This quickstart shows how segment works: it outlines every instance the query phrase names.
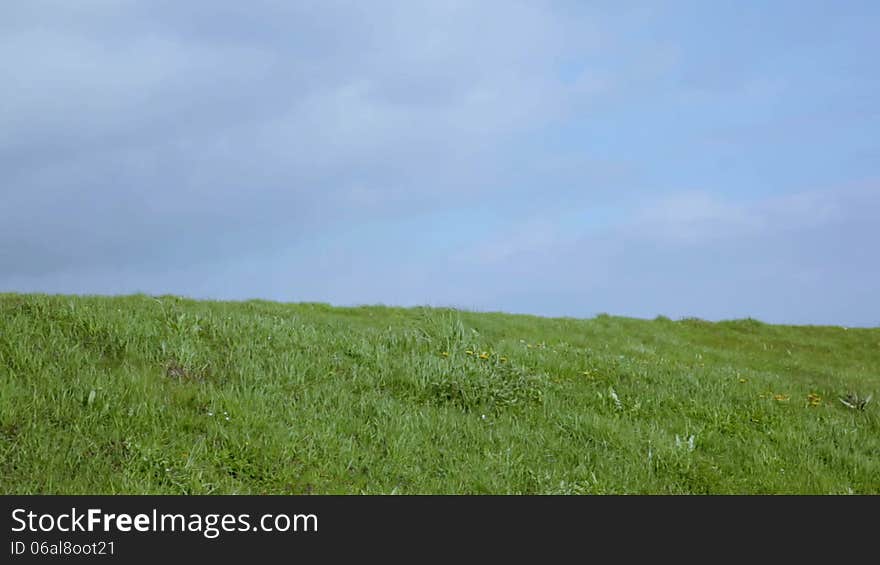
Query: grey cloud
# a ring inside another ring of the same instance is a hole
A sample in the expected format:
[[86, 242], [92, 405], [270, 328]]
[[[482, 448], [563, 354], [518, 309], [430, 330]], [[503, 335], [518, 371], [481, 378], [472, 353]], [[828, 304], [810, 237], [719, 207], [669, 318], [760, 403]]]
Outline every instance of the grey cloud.
[[575, 27], [539, 4], [441, 2], [415, 5], [406, 1], [374, 4], [331, 2], [92, 2], [75, 3], [44, 1], [0, 8], [0, 19], [6, 22], [0, 46], [0, 72], [7, 86], [0, 94], [0, 183], [4, 205], [0, 210], [1, 274], [31, 274], [101, 265], [188, 264], [219, 253], [235, 255], [268, 245], [285, 246], [305, 232], [343, 221], [364, 211], [366, 199], [373, 214], [397, 214], [461, 195], [494, 189], [504, 145], [509, 135], [547, 122], [563, 108], [568, 93], [554, 75], [552, 58], [578, 44]]
[[[668, 36], [640, 41], [641, 31], [656, 20], [649, 10], [588, 10], [581, 2], [286, 2], [34, 0], [0, 6], [0, 235], [0, 289], [114, 293], [141, 291], [208, 297], [446, 304], [551, 314], [591, 315], [599, 310], [636, 315], [744, 316], [752, 311], [770, 320], [878, 323], [877, 301], [870, 290], [880, 274], [869, 253], [880, 199], [873, 188], [807, 193], [791, 198], [725, 200], [711, 189], [685, 192], [641, 206], [660, 164], [601, 144], [620, 140], [671, 105], [644, 100], [650, 85], [671, 97], [670, 79], [714, 91], [713, 77], [688, 77], [686, 72], [704, 73]], [[454, 212], [476, 206], [511, 231], [479, 240], [480, 217], [472, 216], [433, 238], [412, 232], [433, 209]], [[740, 91], [699, 99], [732, 101], [739, 95], [760, 99], [775, 86], [750, 72], [730, 74]], [[587, 234], [558, 219], [579, 209], [594, 213], [613, 204], [611, 216]], [[387, 228], [371, 242], [345, 228], [367, 221]], [[474, 239], [453, 252], [432, 240], [472, 232]]]

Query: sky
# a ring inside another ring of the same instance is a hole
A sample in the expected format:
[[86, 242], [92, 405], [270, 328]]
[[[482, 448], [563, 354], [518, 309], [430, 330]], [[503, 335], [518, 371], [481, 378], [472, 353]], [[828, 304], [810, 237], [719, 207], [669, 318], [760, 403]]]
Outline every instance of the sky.
[[0, 5], [0, 291], [81, 294], [172, 294], [209, 299], [440, 306], [554, 316], [590, 317], [600, 313], [648, 318], [758, 319], [770, 323], [880, 326], [880, 41], [880, 2], [747, 1], [623, 2], [480, 0], [411, 1], [31, 0]]

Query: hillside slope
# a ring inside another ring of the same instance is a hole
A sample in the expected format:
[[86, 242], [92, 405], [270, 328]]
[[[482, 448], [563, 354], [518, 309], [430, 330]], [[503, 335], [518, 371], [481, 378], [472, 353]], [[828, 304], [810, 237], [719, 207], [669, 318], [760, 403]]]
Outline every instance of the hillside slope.
[[0, 493], [880, 493], [880, 420], [877, 403], [857, 404], [880, 389], [880, 329], [773, 326], [750, 320], [712, 323], [695, 320], [640, 320], [606, 316], [577, 320], [419, 308], [336, 308], [320, 304], [204, 302], [170, 297], [84, 297], [0, 294]]

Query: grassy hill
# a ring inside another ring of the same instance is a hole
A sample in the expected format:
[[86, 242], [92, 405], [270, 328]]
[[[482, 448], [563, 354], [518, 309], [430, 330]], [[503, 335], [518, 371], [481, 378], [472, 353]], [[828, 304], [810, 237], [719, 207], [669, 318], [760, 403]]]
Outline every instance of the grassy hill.
[[422, 308], [336, 308], [320, 304], [204, 302], [163, 296], [89, 297], [0, 294], [0, 493], [880, 493], [880, 419], [877, 402], [858, 402], [880, 388], [880, 330], [766, 325], [757, 321], [643, 320], [605, 316], [583, 321]]

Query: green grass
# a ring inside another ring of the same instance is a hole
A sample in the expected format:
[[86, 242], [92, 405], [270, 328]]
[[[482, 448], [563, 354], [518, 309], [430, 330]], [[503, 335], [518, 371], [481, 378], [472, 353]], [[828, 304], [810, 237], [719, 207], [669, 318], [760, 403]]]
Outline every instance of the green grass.
[[768, 325], [756, 321], [642, 320], [601, 315], [588, 321], [422, 308], [336, 308], [321, 304], [192, 301], [169, 296], [89, 297], [0, 294], [0, 493], [772, 493], [880, 493], [880, 420], [876, 401], [861, 409], [846, 407], [839, 397], [876, 394], [880, 380], [880, 330]]

